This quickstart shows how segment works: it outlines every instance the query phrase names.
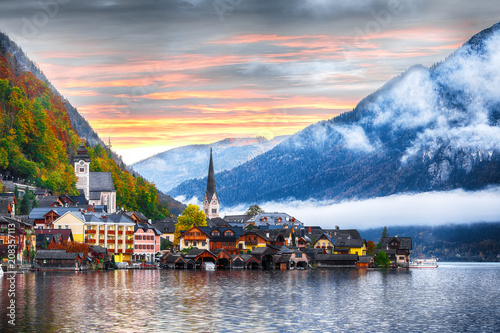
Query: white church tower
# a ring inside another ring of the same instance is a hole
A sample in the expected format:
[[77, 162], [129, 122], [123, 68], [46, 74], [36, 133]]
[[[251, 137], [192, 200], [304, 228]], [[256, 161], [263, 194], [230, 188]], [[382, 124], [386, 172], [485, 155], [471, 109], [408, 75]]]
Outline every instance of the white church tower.
[[83, 143], [82, 143], [80, 147], [78, 148], [76, 156], [74, 158], [75, 175], [77, 176], [76, 188], [83, 190], [86, 198], [89, 198], [90, 186], [90, 164], [91, 160], [89, 156], [88, 157], [88, 152]]
[[213, 161], [212, 154], [212, 146], [210, 149], [210, 157], [209, 168], [206, 191], [204, 199], [204, 211], [207, 217], [211, 219], [214, 218], [219, 217], [219, 201], [216, 190]]

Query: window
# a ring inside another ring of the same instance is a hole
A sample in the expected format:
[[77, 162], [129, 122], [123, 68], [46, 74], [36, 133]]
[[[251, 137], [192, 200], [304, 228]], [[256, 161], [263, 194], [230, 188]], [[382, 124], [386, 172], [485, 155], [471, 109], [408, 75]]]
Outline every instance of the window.
[[197, 242], [195, 241], [193, 241], [193, 246], [197, 246]]
[[189, 242], [187, 241], [185, 241], [185, 246], [188, 247], [189, 246]]
[[238, 249], [243, 249], [243, 244], [239, 243], [238, 245]]
[[69, 226], [67, 225], [65, 225], [65, 229], [69, 229]]
[[60, 225], [58, 225], [58, 229], [62, 229], [62, 226]]
[[302, 253], [296, 253], [295, 256], [297, 258], [302, 258]]
[[212, 236], [220, 236], [220, 232], [218, 231], [212, 231]]
[[217, 209], [212, 209], [212, 213], [214, 214], [217, 213]]
[[81, 167], [80, 169], [79, 167], [79, 172], [82, 173], [86, 172], [85, 171], [85, 168]]
[[202, 246], [206, 246], [206, 241], [202, 241]]
[[224, 236], [229, 237], [234, 236], [234, 232], [230, 230], [228, 230], [224, 232]]
[[166, 236], [165, 238], [168, 242], [169, 240], [169, 236]]

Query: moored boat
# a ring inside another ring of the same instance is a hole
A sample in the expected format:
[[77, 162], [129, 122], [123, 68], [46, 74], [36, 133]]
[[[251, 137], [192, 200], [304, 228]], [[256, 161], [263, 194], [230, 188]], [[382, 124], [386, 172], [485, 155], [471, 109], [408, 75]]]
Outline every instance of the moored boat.
[[416, 259], [411, 261], [409, 265], [409, 268], [438, 268], [437, 259], [433, 258], [431, 259]]

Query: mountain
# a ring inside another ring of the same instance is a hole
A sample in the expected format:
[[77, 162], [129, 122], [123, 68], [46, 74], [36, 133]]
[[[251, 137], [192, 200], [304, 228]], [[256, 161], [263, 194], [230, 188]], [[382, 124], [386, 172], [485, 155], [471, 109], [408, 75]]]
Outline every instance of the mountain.
[[[55, 194], [69, 193], [76, 194], [76, 179], [73, 162], [77, 147], [85, 140], [91, 161], [90, 171], [110, 172], [117, 192], [117, 206], [130, 210], [139, 210], [149, 218], [163, 219], [168, 213], [164, 205], [160, 203], [157, 190], [154, 185], [128, 172], [121, 161], [100, 141], [87, 123], [74, 124], [79, 118], [78, 112], [59, 94], [42, 73], [6, 35], [0, 34], [0, 174], [31, 181], [39, 187], [47, 188]], [[86, 133], [80, 137], [79, 129]], [[4, 188], [0, 185], [0, 192]]]
[[[167, 192], [181, 183], [189, 179], [206, 177], [208, 170], [208, 163], [209, 159], [210, 145], [188, 145], [163, 152], [136, 163], [131, 166], [135, 171], [150, 181], [154, 182], [160, 190]], [[213, 150], [214, 164], [217, 170], [221, 171], [225, 170], [229, 170], [240, 165], [273, 148], [289, 136], [279, 136], [269, 140], [263, 137], [249, 138], [228, 138], [213, 144]]]
[[[407, 192], [417, 192], [463, 188], [472, 190], [500, 184], [500, 28], [499, 23], [473, 37], [444, 61], [429, 68], [419, 65], [411, 67], [404, 73], [385, 84], [382, 88], [365, 98], [352, 110], [332, 119], [314, 124], [297, 133], [271, 150], [236, 168], [216, 174], [217, 188], [221, 204], [229, 206], [287, 199], [334, 199], [367, 198]], [[170, 195], [201, 196], [204, 192], [205, 180], [189, 180], [170, 191]]]
[[[454, 224], [437, 226], [396, 226], [388, 227], [388, 231], [390, 236], [408, 237], [412, 237], [412, 246], [411, 257], [416, 259], [417, 257], [428, 258], [432, 256], [438, 257], [440, 261], [489, 261], [500, 262], [500, 222], [495, 223]], [[378, 243], [382, 233], [383, 228], [373, 229], [359, 230], [362, 238]]]

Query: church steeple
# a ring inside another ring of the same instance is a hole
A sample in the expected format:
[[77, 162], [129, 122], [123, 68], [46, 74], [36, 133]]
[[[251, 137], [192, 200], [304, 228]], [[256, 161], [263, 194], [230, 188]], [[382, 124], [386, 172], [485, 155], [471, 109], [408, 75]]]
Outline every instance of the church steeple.
[[206, 191], [204, 199], [204, 210], [207, 217], [212, 218], [219, 217], [219, 203], [217, 194], [216, 190], [215, 177], [213, 162], [212, 151], [212, 146], [210, 149], [210, 157]]

